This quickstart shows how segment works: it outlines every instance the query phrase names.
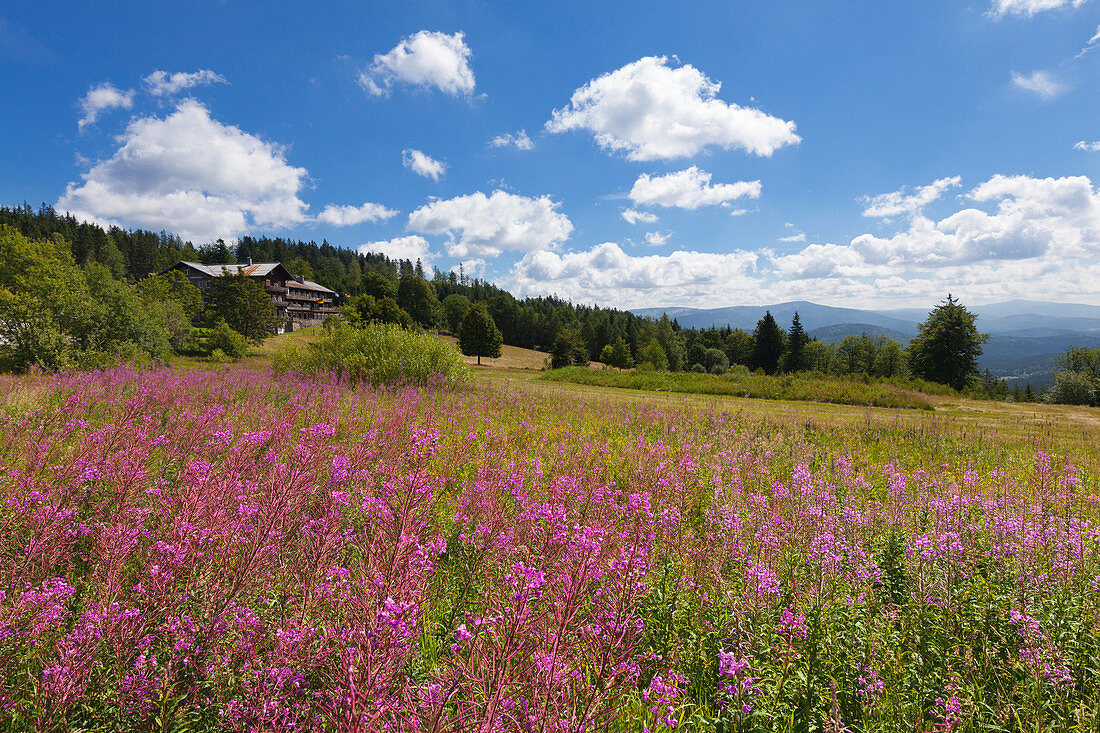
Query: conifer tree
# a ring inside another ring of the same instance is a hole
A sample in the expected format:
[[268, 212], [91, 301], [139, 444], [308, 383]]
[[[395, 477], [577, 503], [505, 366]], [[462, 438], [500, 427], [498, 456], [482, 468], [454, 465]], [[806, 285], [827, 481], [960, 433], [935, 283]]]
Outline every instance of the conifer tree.
[[496, 358], [501, 357], [503, 340], [500, 332], [483, 302], [476, 302], [471, 305], [462, 322], [459, 332], [459, 346], [464, 355], [477, 357], [479, 366], [481, 357]]

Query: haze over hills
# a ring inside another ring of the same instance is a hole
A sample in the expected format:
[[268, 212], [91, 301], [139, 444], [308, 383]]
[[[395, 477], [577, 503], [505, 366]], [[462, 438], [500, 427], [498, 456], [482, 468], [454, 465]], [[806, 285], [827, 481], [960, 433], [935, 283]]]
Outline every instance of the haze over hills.
[[[1070, 345], [1100, 346], [1100, 306], [1019, 300], [967, 307], [978, 315], [977, 325], [980, 331], [991, 335], [978, 364], [999, 376], [1029, 381], [1038, 388], [1052, 381], [1055, 358]], [[866, 310], [819, 305], [808, 301], [793, 301], [778, 304], [707, 309], [683, 308], [649, 308], [632, 310], [636, 314], [658, 318], [665, 313], [685, 327], [703, 328], [728, 326], [751, 331], [766, 311], [770, 311], [782, 327], [788, 328], [796, 310], [809, 336], [835, 344], [848, 335], [886, 336], [903, 344], [917, 333], [917, 325], [927, 317], [930, 309]]]

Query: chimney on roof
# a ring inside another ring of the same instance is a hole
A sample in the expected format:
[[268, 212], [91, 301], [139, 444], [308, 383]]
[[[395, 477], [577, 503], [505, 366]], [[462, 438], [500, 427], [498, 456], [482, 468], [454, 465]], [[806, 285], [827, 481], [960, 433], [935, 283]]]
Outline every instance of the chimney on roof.
[[253, 264], [252, 258], [248, 256], [247, 260], [247, 264], [248, 266], [252, 266]]
[[300, 284], [304, 284], [304, 276], [296, 275], [297, 276], [293, 276], [293, 278], [296, 282]]

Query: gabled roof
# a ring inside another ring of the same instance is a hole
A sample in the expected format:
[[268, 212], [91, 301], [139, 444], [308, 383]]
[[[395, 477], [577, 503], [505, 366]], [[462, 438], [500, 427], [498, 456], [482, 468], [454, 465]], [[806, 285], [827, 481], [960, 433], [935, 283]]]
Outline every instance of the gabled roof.
[[262, 277], [270, 274], [276, 269], [282, 267], [280, 262], [246, 264], [237, 263], [229, 264], [215, 264], [207, 265], [193, 262], [181, 261], [180, 264], [202, 272], [212, 277], [219, 277], [223, 274], [223, 270], [231, 274], [241, 273], [250, 277]]

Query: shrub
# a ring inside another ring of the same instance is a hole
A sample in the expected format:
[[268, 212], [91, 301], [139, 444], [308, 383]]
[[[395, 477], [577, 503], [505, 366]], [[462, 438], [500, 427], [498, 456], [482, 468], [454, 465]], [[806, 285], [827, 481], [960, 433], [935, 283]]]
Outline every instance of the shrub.
[[1065, 370], [1057, 371], [1055, 383], [1045, 397], [1046, 401], [1053, 404], [1082, 405], [1089, 405], [1094, 403], [1097, 398], [1096, 391], [1090, 379], [1084, 373]]
[[219, 350], [223, 352], [223, 356], [232, 359], [238, 359], [248, 354], [249, 345], [247, 338], [234, 330], [224, 320], [219, 320], [210, 331], [207, 340], [207, 349], [213, 357], [213, 352]]
[[305, 348], [278, 353], [273, 360], [276, 372], [295, 372], [305, 374], [332, 373], [355, 381], [375, 384], [406, 384], [429, 385], [440, 379], [448, 386], [464, 384], [470, 380], [471, 370], [454, 347], [433, 335], [406, 330], [391, 324], [371, 324], [359, 329], [342, 324], [322, 334], [319, 340]]

